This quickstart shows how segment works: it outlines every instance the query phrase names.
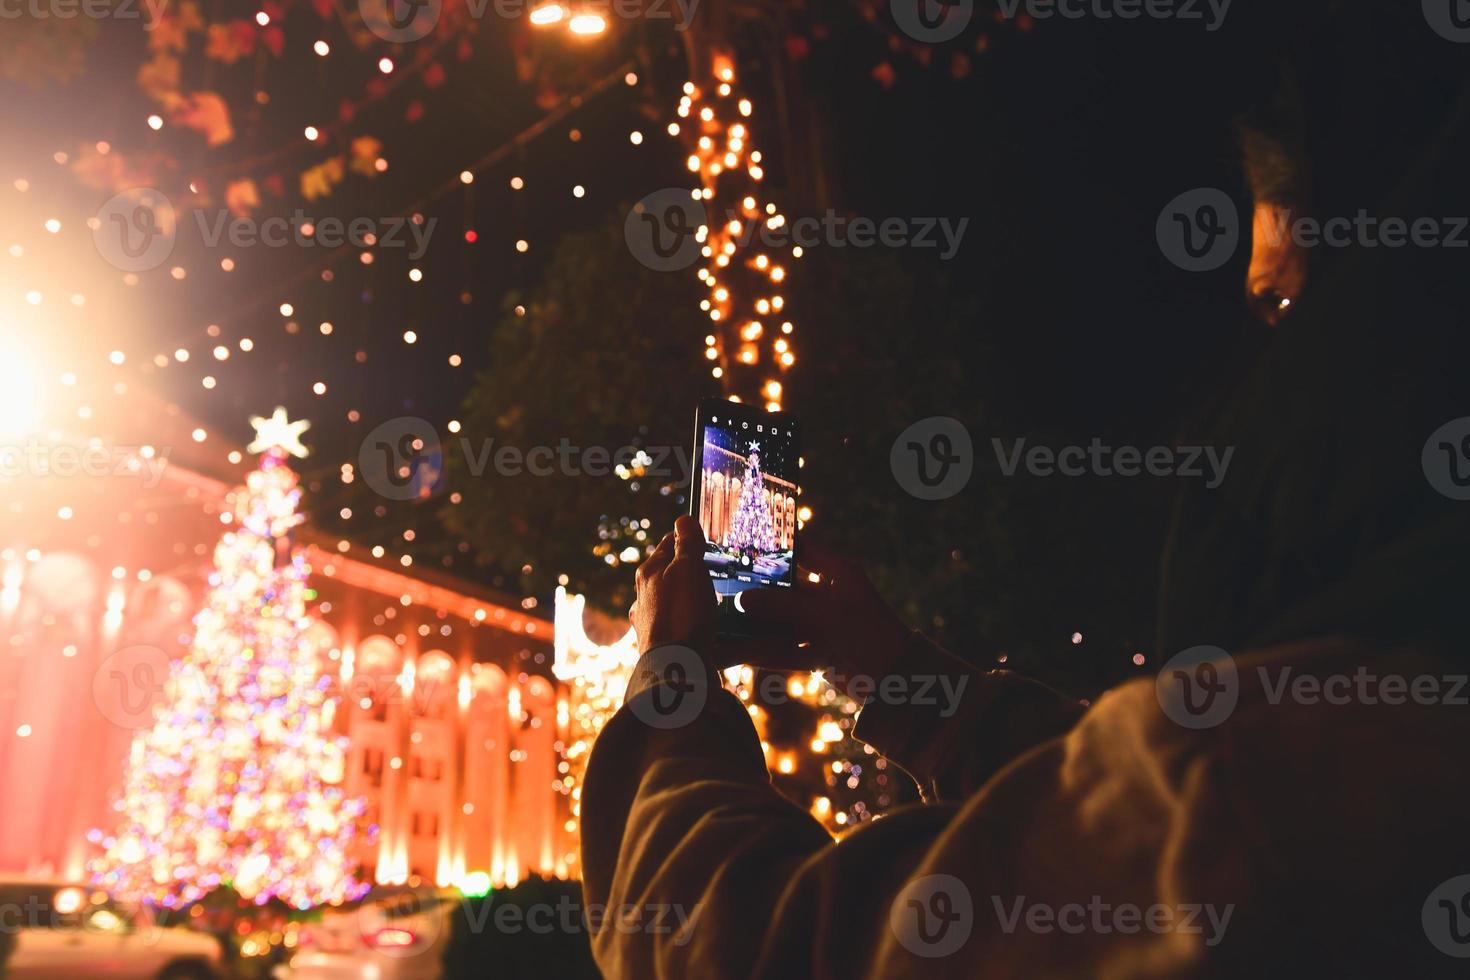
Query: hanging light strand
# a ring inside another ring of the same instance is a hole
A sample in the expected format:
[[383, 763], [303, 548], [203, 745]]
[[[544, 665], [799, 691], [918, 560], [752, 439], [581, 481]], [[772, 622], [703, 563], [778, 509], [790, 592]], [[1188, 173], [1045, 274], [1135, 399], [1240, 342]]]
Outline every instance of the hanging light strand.
[[733, 400], [763, 403], [768, 410], [781, 411], [784, 389], [781, 376], [795, 364], [794, 325], [786, 313], [784, 291], [790, 261], [801, 257], [801, 248], [787, 248], [781, 231], [787, 220], [774, 202], [766, 201], [760, 185], [766, 173], [749, 125], [754, 109], [750, 99], [736, 92], [734, 67], [727, 58], [715, 59], [712, 84], [707, 89], [686, 81], [670, 134], [683, 135], [689, 150], [686, 167], [699, 178], [700, 186], [694, 193], [703, 201], [709, 220], [697, 232], [704, 259], [696, 273], [709, 292], [700, 305], [710, 319], [710, 332], [705, 339], [705, 355], [713, 373]]

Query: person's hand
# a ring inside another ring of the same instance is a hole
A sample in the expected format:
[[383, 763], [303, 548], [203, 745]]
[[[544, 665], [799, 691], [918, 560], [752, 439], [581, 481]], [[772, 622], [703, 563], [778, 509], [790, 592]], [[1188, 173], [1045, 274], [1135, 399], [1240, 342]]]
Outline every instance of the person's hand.
[[661, 645], [674, 644], [690, 647], [700, 652], [712, 637], [717, 606], [712, 583], [703, 563], [705, 538], [696, 520], [688, 515], [677, 518], [673, 532], [669, 532], [639, 568], [636, 575], [636, 599], [628, 614], [637, 634], [639, 654]]
[[737, 662], [779, 670], [831, 669], [830, 680], [846, 693], [845, 683], [857, 675], [875, 679], [889, 673], [902, 653], [911, 633], [887, 606], [860, 567], [817, 546], [804, 543], [795, 589], [766, 588], [752, 589], [740, 593], [740, 605], [747, 616], [783, 639], [759, 638], [720, 648], [720, 666]]

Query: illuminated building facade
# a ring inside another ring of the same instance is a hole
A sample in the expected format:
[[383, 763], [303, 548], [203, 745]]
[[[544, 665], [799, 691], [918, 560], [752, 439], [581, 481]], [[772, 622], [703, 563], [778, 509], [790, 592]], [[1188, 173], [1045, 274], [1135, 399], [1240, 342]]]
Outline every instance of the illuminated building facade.
[[[205, 475], [224, 469], [185, 437], [178, 452], [53, 438], [0, 474], [0, 800], [0, 874], [81, 878], [98, 830], [109, 826], [134, 732], [150, 724], [171, 662], [187, 649], [237, 474]], [[535, 874], [575, 876], [575, 850], [559, 754], [567, 722], [565, 699], [552, 675], [552, 625], [516, 600], [303, 533], [315, 596], [313, 632], [323, 673], [333, 684], [332, 728], [349, 739], [342, 789], [365, 799], [376, 833], [359, 844], [363, 875], [383, 883], [421, 880], [450, 886], [480, 872], [495, 884]], [[69, 464], [90, 451], [98, 465], [86, 469]]]

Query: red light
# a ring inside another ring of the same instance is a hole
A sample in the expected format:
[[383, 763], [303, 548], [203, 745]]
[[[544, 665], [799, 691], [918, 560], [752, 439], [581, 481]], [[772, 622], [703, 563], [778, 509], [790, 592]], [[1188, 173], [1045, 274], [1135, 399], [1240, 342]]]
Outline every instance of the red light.
[[472, 244], [478, 240], [478, 234], [473, 230], [467, 230], [464, 235], [465, 241]]
[[416, 936], [411, 930], [390, 927], [379, 930], [373, 937], [373, 944], [380, 948], [400, 948], [413, 945], [416, 941]]

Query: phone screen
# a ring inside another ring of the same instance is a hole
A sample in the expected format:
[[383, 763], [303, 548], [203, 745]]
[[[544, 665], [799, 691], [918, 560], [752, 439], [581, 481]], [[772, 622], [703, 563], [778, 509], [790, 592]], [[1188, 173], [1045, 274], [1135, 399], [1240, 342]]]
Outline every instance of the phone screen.
[[695, 512], [706, 538], [704, 560], [721, 603], [747, 589], [763, 587], [790, 587], [794, 584], [798, 502], [799, 437], [795, 421], [784, 415], [766, 413], [730, 401], [701, 402], [696, 436], [699, 488], [690, 510]]

